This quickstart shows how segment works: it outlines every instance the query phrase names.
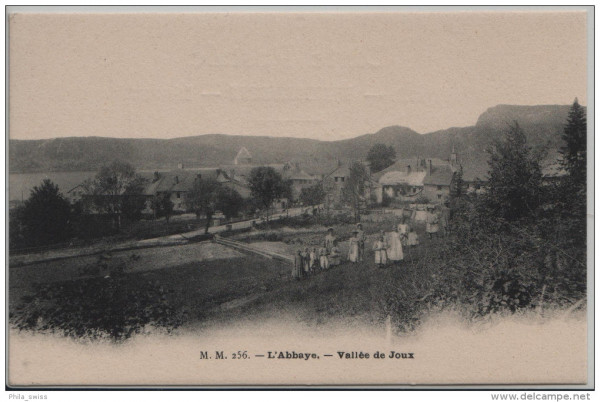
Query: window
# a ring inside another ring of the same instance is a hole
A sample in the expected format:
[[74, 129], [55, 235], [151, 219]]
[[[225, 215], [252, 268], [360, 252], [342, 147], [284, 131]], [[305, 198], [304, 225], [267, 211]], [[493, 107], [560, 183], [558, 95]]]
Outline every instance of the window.
[[438, 185], [437, 188], [437, 190], [442, 190], [442, 186], [440, 185]]
[[177, 191], [176, 196], [178, 199], [182, 197], [181, 196], [180, 192], [178, 192]]
[[439, 193], [437, 196], [438, 199], [441, 199], [442, 197], [441, 193], [440, 195]]

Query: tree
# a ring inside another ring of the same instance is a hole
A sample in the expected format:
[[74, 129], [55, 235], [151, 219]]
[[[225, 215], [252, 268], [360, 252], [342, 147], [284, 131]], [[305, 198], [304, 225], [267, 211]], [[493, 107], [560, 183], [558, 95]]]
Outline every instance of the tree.
[[504, 139], [495, 141], [493, 145], [486, 150], [490, 154], [489, 165], [489, 178], [483, 200], [483, 205], [492, 217], [501, 218], [507, 221], [514, 221], [528, 216], [532, 216], [540, 205], [542, 200], [542, 178], [540, 164], [541, 155], [536, 154], [527, 144], [525, 135], [516, 121], [510, 127]]
[[256, 167], [251, 170], [248, 182], [250, 187], [252, 196], [257, 199], [267, 212], [267, 221], [268, 219], [268, 210], [276, 199], [287, 197], [289, 198], [291, 194], [291, 186], [289, 181], [284, 180], [282, 176], [276, 170], [271, 167]]
[[570, 110], [566, 126], [564, 128], [564, 133], [562, 137], [566, 144], [561, 149], [562, 159], [562, 163], [569, 174], [572, 181], [576, 184], [581, 186], [585, 186], [586, 180], [586, 161], [587, 157], [586, 153], [587, 131], [587, 124], [585, 111], [579, 104], [576, 98]]
[[205, 234], [207, 233], [210, 226], [210, 222], [217, 208], [218, 194], [221, 184], [216, 180], [212, 178], [208, 178], [204, 179], [197, 179], [188, 195], [188, 201], [191, 208], [195, 213], [198, 218], [203, 214], [206, 218]]
[[170, 193], [161, 193], [163, 194], [158, 194], [153, 197], [151, 207], [154, 212], [154, 217], [156, 218], [165, 217], [167, 223], [169, 223], [170, 218], [173, 214], [174, 205], [170, 197]]
[[322, 183], [318, 183], [312, 186], [302, 188], [299, 198], [301, 202], [305, 205], [314, 205], [321, 204], [325, 200], [326, 194]]
[[461, 164], [458, 170], [455, 175], [454, 181], [451, 193], [451, 199], [460, 198], [465, 195], [466, 191], [466, 186], [464, 180], [464, 174], [462, 165]]
[[244, 205], [244, 200], [242, 196], [234, 189], [225, 186], [221, 186], [217, 192], [217, 209], [221, 211], [228, 220], [237, 216], [242, 209]]
[[145, 183], [145, 179], [137, 174], [134, 168], [130, 164], [118, 161], [114, 161], [110, 165], [106, 165], [102, 167], [93, 180], [84, 182], [86, 193], [91, 197], [92, 203], [97, 210], [103, 212], [113, 215], [113, 226], [116, 222], [117, 229], [121, 227], [121, 215], [124, 214], [130, 218], [140, 216], [143, 205], [141, 194]]
[[347, 203], [351, 206], [356, 222], [360, 219], [359, 213], [361, 204], [364, 200], [364, 196], [367, 182], [369, 178], [365, 166], [360, 162], [354, 162], [350, 167], [348, 176], [346, 179], [342, 188], [342, 196], [346, 203]]
[[555, 211], [560, 218], [555, 226], [558, 230], [553, 231], [563, 238], [563, 244], [566, 248], [570, 247], [573, 253], [580, 253], [583, 257], [585, 253], [586, 235], [587, 185], [586, 158], [587, 124], [585, 112], [575, 99], [570, 111], [564, 130], [563, 138], [565, 145], [560, 150], [562, 157], [560, 162], [567, 174], [561, 177], [552, 189], [552, 200]]
[[371, 168], [372, 172], [378, 172], [392, 165], [396, 157], [396, 152], [392, 146], [387, 146], [381, 143], [377, 143], [370, 148], [367, 155], [367, 159], [370, 163]]
[[31, 192], [30, 196], [24, 203], [18, 214], [18, 221], [11, 224], [22, 224], [23, 236], [29, 244], [36, 245], [44, 245], [53, 243], [57, 243], [68, 238], [69, 234], [70, 203], [60, 194], [58, 186], [48, 179], [45, 179], [39, 187], [35, 186]]

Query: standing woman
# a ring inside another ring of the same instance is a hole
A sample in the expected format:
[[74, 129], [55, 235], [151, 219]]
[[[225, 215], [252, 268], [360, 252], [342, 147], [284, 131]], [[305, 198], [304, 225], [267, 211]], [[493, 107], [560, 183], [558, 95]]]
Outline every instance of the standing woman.
[[359, 247], [358, 230], [354, 230], [353, 232], [353, 236], [349, 241], [349, 249], [348, 260], [354, 263], [358, 262], [359, 260]]
[[375, 242], [373, 247], [375, 254], [375, 263], [377, 267], [382, 268], [387, 264], [387, 246], [385, 242], [384, 234], [381, 234]]
[[434, 234], [435, 234], [437, 238], [437, 234], [439, 230], [439, 218], [437, 214], [435, 212], [435, 208], [433, 207], [428, 207], [427, 210], [428, 210], [427, 214], [426, 223], [426, 231], [429, 235], [429, 238], [432, 239]]
[[303, 274], [303, 261], [302, 254], [301, 250], [298, 250], [296, 255], [294, 257], [294, 265], [292, 271], [292, 278], [299, 280], [302, 278]]
[[366, 237], [364, 231], [363, 232], [363, 227], [361, 223], [357, 223], [357, 232], [358, 230], [357, 236], [359, 243], [359, 261], [363, 261], [364, 260], [365, 248]]
[[336, 240], [335, 236], [333, 235], [334, 231], [332, 227], [328, 227], [327, 234], [325, 238], [323, 246], [325, 247], [328, 253], [330, 252], [333, 247]]
[[337, 244], [332, 248], [331, 253], [329, 256], [329, 266], [335, 266], [340, 265], [341, 261], [340, 262], [341, 254]]
[[324, 247], [320, 249], [319, 256], [319, 261], [321, 270], [325, 270], [329, 269], [330, 265], [328, 254], [329, 254], [327, 251]]
[[319, 266], [319, 257], [317, 254], [317, 250], [314, 246], [310, 252], [310, 269], [311, 273], [313, 273], [317, 271], [317, 267]]
[[406, 246], [407, 244], [409, 229], [407, 224], [406, 223], [406, 218], [402, 215], [401, 221], [398, 225], [397, 228], [398, 233], [399, 233], [402, 244], [402, 245]]
[[308, 247], [307, 247], [304, 252], [303, 259], [303, 264], [304, 274], [305, 276], [309, 276], [311, 272], [311, 262], [310, 251]]
[[393, 263], [397, 263], [403, 260], [402, 238], [399, 230], [400, 224], [394, 228], [396, 229], [389, 234], [389, 238], [387, 258]]

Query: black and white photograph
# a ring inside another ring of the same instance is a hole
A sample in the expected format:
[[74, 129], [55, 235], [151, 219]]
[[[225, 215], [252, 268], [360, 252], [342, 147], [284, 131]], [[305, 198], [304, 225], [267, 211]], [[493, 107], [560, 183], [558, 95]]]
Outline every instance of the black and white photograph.
[[50, 7], [7, 6], [6, 200], [7, 386], [21, 389], [63, 387], [184, 387], [401, 388], [539, 386], [576, 390], [593, 387], [593, 173], [593, 7], [402, 8], [236, 8]]

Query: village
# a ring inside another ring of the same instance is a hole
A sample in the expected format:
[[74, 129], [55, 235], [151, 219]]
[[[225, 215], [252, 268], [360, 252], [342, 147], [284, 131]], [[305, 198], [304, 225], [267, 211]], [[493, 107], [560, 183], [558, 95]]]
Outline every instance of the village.
[[[145, 199], [143, 213], [149, 216], [155, 214], [153, 207], [153, 199], [166, 197], [172, 204], [174, 213], [188, 213], [193, 211], [192, 191], [198, 180], [211, 179], [236, 192], [245, 200], [249, 200], [252, 195], [251, 188], [248, 182], [251, 171], [257, 167], [265, 167], [273, 169], [286, 181], [290, 183], [291, 191], [288, 197], [277, 197], [270, 207], [275, 211], [282, 211], [291, 206], [309, 206], [318, 205], [327, 210], [340, 210], [346, 207], [343, 197], [342, 190], [350, 175], [350, 162], [334, 161], [330, 167], [322, 167], [316, 171], [291, 162], [267, 164], [253, 163], [252, 155], [248, 149], [241, 147], [231, 164], [216, 167], [190, 168], [179, 162], [176, 169], [168, 171], [140, 172], [146, 183], [141, 189], [141, 194]], [[361, 209], [366, 210], [371, 207], [409, 206], [423, 212], [428, 205], [447, 205], [460, 165], [458, 154], [453, 150], [446, 161], [436, 158], [416, 157], [412, 159], [398, 159], [381, 171], [372, 172], [368, 161], [357, 161], [364, 167], [365, 175], [360, 195]], [[65, 196], [73, 204], [92, 196], [86, 192], [84, 183], [67, 190]], [[324, 196], [313, 203], [301, 196], [302, 190], [319, 185], [324, 191]], [[463, 179], [465, 190], [471, 192], [479, 191], [483, 179], [472, 175], [470, 180]], [[226, 223], [222, 212], [217, 210], [212, 225]], [[422, 218], [423, 214], [418, 214], [418, 219]]]
[[[19, 211], [33, 208], [36, 195], [46, 197], [44, 202], [56, 209], [43, 238], [27, 231], [27, 219], [13, 222], [13, 241], [19, 235], [40, 241], [42, 247], [14, 249], [10, 256], [11, 310], [18, 328], [45, 326], [79, 336], [80, 330], [93, 336], [123, 340], [151, 327], [185, 330], [261, 314], [274, 307], [317, 325], [326, 319], [361, 320], [378, 326], [385, 322], [397, 331], [411, 331], [427, 306], [457, 302], [439, 294], [463, 294], [462, 286], [472, 286], [462, 276], [489, 275], [486, 268], [474, 272], [471, 264], [479, 264], [479, 253], [496, 253], [498, 240], [485, 232], [499, 224], [487, 215], [481, 215], [473, 208], [488, 202], [490, 191], [496, 191], [484, 178], [496, 176], [466, 170], [455, 146], [446, 159], [430, 157], [396, 158], [393, 148], [376, 143], [364, 160], [345, 161], [331, 160], [330, 166], [310, 167], [295, 162], [257, 163], [250, 150], [241, 146], [231, 163], [212, 167], [191, 168], [179, 163], [176, 169], [136, 172], [131, 165], [117, 161], [105, 165], [95, 177], [67, 190], [64, 197], [58, 186], [47, 180], [33, 190], [31, 197]], [[568, 179], [564, 168], [545, 169], [533, 164], [536, 186], [549, 189]], [[513, 288], [509, 286], [502, 289], [507, 308], [517, 309], [534, 303], [530, 288]], [[551, 250], [543, 261], [543, 269], [564, 270], [567, 263], [560, 254]], [[481, 241], [480, 250], [465, 260], [470, 248], [454, 254], [448, 250]], [[45, 320], [46, 312], [34, 306], [56, 306], [60, 319]], [[506, 138], [506, 146], [513, 146], [511, 136], [522, 137], [523, 131], [516, 124]], [[501, 277], [487, 280], [492, 289], [504, 280], [508, 285], [517, 279]], [[106, 322], [104, 311], [107, 303], [120, 311]], [[46, 206], [34, 225], [49, 217]], [[480, 308], [465, 299], [462, 303], [469, 309]], [[78, 234], [94, 235], [87, 238], [67, 237]], [[540, 212], [549, 207], [541, 199]], [[149, 226], [150, 232], [131, 229]], [[485, 314], [485, 310], [473, 310], [470, 314]], [[485, 218], [486, 225], [475, 224]]]

